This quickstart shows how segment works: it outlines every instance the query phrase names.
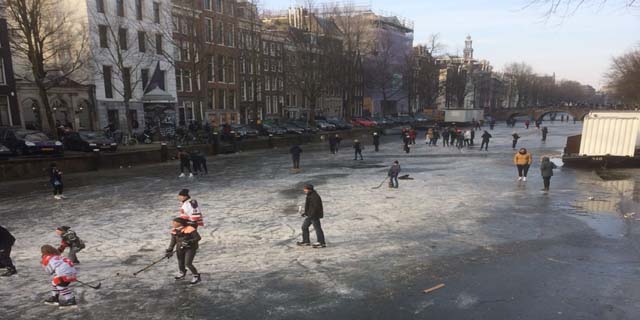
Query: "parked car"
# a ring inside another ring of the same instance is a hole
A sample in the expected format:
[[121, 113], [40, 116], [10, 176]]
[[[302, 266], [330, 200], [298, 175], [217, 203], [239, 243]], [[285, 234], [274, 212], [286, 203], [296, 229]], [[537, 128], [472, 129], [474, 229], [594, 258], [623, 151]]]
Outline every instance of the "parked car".
[[349, 130], [353, 128], [353, 125], [348, 123], [345, 121], [341, 119], [335, 118], [328, 118], [326, 121], [331, 124], [335, 125], [338, 130]]
[[422, 114], [415, 114], [414, 117], [417, 122], [426, 122], [430, 120], [431, 119], [427, 116]]
[[371, 118], [380, 126], [388, 126], [393, 124], [393, 122], [386, 118], [382, 117], [373, 117], [375, 118]]
[[90, 152], [94, 150], [107, 151], [117, 151], [118, 144], [112, 139], [107, 137], [103, 132], [93, 131], [86, 131], [82, 130], [77, 132], [70, 132], [65, 135], [63, 139], [64, 148], [68, 150]]
[[287, 134], [302, 134], [306, 131], [302, 128], [293, 123], [288, 122], [282, 124], [281, 127], [285, 129]]
[[373, 127], [377, 125], [375, 121], [369, 120], [362, 118], [354, 118], [352, 121], [353, 124], [357, 126], [366, 127]]
[[398, 119], [402, 124], [406, 124], [408, 125], [413, 124], [417, 121], [414, 118], [408, 115], [400, 115], [399, 117], [398, 115]]
[[323, 131], [332, 131], [336, 130], [336, 126], [324, 120], [316, 120], [316, 124], [317, 128]]
[[278, 126], [273, 125], [271, 124], [267, 124], [263, 123], [261, 126], [261, 133], [264, 135], [276, 135], [280, 136], [286, 134], [286, 130]]
[[402, 123], [402, 121], [395, 116], [394, 116], [389, 115], [384, 117], [389, 121], [391, 125], [401, 125]]
[[63, 144], [59, 141], [49, 138], [45, 133], [38, 131], [12, 127], [4, 127], [0, 129], [0, 143], [4, 145], [11, 150], [13, 154], [18, 155], [41, 154], [46, 154], [61, 155], [64, 151]]
[[0, 145], [0, 160], [5, 160], [7, 159], [13, 154], [11, 150], [7, 147], [1, 144]]
[[259, 135], [259, 131], [256, 129], [248, 126], [240, 125], [231, 125], [231, 130], [235, 132], [242, 138], [257, 138]]
[[292, 121], [291, 123], [303, 129], [305, 132], [310, 133], [317, 133], [318, 129], [312, 127], [305, 121], [299, 120], [295, 120], [297, 121]]

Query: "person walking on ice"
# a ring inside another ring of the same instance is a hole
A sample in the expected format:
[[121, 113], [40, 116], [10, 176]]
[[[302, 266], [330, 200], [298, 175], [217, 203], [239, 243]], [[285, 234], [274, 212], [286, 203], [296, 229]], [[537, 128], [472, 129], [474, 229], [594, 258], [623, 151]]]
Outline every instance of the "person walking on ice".
[[60, 200], [65, 198], [63, 194], [63, 190], [62, 171], [60, 171], [57, 167], [56, 163], [51, 163], [50, 166], [49, 170], [50, 182], [53, 188], [53, 192], [55, 200]]
[[485, 151], [488, 151], [488, 147], [490, 140], [492, 137], [492, 136], [489, 132], [485, 130], [482, 136], [482, 142], [480, 148], [480, 150], [482, 150], [484, 146]]
[[379, 132], [374, 132], [373, 135], [373, 143], [375, 150], [375, 152], [378, 152], [379, 150], [380, 141], [380, 137], [378, 133]]
[[[323, 230], [321, 224], [321, 220], [323, 217], [323, 207], [322, 200], [318, 193], [315, 191], [314, 186], [310, 184], [306, 184], [303, 188], [304, 193], [306, 194], [305, 209], [301, 216], [305, 218], [302, 227], [302, 241], [297, 243], [298, 246], [311, 246], [314, 248], [325, 248], [326, 244]], [[316, 232], [317, 242], [312, 245], [310, 239], [309, 228], [312, 224]]]
[[358, 160], [358, 155], [360, 158], [360, 160], [363, 160], [362, 151], [363, 148], [358, 139], [354, 140], [354, 144], [353, 146], [355, 155], [354, 156], [354, 160]]
[[298, 145], [297, 144], [290, 148], [290, 153], [292, 157], [293, 166], [293, 170], [296, 171], [300, 169], [300, 161], [301, 155], [303, 152], [302, 148]]
[[400, 171], [401, 173], [401, 168], [398, 161], [396, 160], [390, 168], [388, 172], [388, 176], [390, 180], [389, 183], [389, 187], [392, 188], [396, 188], [396, 190], [399, 186], [398, 178]]
[[72, 307], [77, 305], [74, 294], [70, 286], [71, 283], [77, 281], [77, 271], [74, 266], [72, 261], [67, 258], [62, 257], [60, 252], [57, 249], [50, 245], [43, 245], [41, 249], [42, 258], [41, 263], [47, 273], [53, 276], [51, 283], [53, 288], [50, 297], [45, 300], [45, 304], [53, 305], [57, 305], [62, 308], [68, 307]]
[[532, 163], [532, 155], [525, 148], [521, 148], [514, 156], [514, 164], [516, 165], [518, 173], [518, 181], [527, 181], [527, 176], [530, 166]]
[[513, 130], [512, 139], [512, 149], [515, 150], [519, 139], [520, 139], [520, 137], [515, 130], [514, 132]]
[[56, 229], [56, 234], [61, 237], [61, 243], [57, 250], [62, 254], [68, 246], [69, 252], [67, 257], [75, 264], [79, 264], [80, 263], [75, 254], [85, 248], [85, 244], [84, 243], [69, 226], [61, 226]]
[[540, 165], [541, 175], [543, 179], [544, 186], [543, 191], [548, 192], [550, 187], [550, 182], [551, 178], [553, 175], [553, 170], [557, 168], [557, 166], [552, 162], [551, 162], [549, 157], [542, 157], [541, 163]]
[[186, 269], [189, 269], [193, 277], [189, 284], [196, 284], [201, 281], [201, 277], [193, 263], [198, 247], [198, 243], [201, 239], [200, 235], [198, 234], [197, 229], [190, 225], [188, 220], [181, 218], [175, 218], [172, 222], [171, 241], [169, 246], [166, 250], [166, 256], [168, 260], [174, 253], [174, 248], [176, 248], [176, 254], [178, 261], [179, 274], [173, 278], [176, 280], [184, 280], [186, 276]]

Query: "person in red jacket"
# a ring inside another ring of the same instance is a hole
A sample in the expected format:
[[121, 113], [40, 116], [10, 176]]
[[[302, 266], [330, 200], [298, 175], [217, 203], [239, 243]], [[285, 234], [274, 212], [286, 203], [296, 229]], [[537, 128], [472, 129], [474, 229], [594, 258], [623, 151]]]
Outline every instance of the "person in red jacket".
[[179, 217], [184, 219], [188, 221], [191, 226], [197, 228], [204, 225], [201, 211], [200, 210], [198, 202], [190, 197], [189, 193], [189, 189], [183, 189], [178, 193], [178, 198], [181, 202], [180, 215]]
[[72, 307], [77, 305], [73, 292], [69, 286], [72, 282], [77, 281], [77, 271], [74, 266], [72, 261], [66, 258], [62, 257], [59, 251], [51, 245], [45, 245], [41, 247], [42, 260], [41, 263], [47, 273], [53, 276], [51, 283], [53, 288], [51, 296], [45, 300], [45, 304], [53, 305], [57, 305], [61, 307]]

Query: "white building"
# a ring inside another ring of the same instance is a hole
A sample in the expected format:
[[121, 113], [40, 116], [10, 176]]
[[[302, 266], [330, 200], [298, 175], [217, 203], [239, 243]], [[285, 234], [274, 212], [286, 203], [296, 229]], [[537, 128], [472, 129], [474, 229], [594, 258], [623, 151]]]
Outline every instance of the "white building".
[[[110, 124], [126, 132], [127, 120], [131, 121], [133, 127], [141, 130], [147, 125], [157, 129], [171, 127], [175, 124], [176, 114], [176, 84], [173, 64], [174, 46], [172, 41], [173, 25], [171, 19], [171, 0], [74, 0], [79, 17], [79, 23], [85, 26], [88, 31], [89, 58], [87, 64], [88, 82], [95, 85], [95, 97], [98, 122], [101, 128]], [[129, 105], [129, 117], [126, 115], [125, 96], [130, 96]]]

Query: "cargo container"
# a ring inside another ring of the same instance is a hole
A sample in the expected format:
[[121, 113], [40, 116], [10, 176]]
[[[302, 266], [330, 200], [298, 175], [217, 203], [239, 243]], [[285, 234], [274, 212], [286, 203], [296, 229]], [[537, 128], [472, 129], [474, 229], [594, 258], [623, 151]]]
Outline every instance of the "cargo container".
[[447, 123], [454, 123], [461, 124], [470, 123], [475, 120], [484, 120], [484, 109], [446, 109], [445, 112], [445, 117], [444, 121]]
[[568, 137], [566, 146], [563, 156], [563, 162], [569, 166], [602, 167], [640, 167], [640, 159], [638, 151], [638, 146], [640, 139], [640, 112], [591, 112], [585, 117], [581, 135]]

